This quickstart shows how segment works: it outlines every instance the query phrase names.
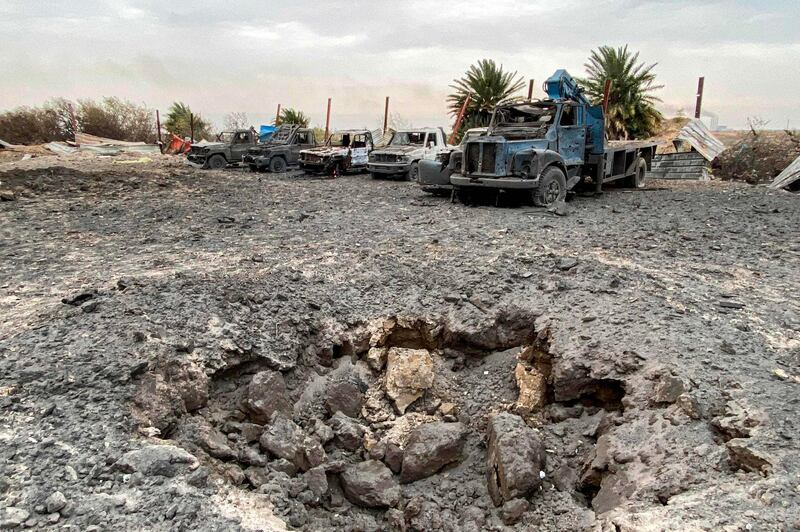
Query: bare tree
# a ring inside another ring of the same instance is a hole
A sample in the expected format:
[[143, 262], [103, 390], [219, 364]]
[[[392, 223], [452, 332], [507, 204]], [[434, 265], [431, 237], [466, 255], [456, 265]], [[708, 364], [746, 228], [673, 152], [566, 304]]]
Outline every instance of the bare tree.
[[233, 130], [246, 129], [250, 127], [248, 121], [247, 114], [244, 112], [231, 112], [226, 115], [224, 119], [224, 126], [226, 130]]

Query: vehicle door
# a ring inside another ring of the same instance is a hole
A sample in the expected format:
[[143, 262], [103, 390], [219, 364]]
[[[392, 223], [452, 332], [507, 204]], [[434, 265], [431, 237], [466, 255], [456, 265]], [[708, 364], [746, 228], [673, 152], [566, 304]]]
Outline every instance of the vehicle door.
[[426, 134], [425, 144], [425, 148], [424, 153], [422, 159], [435, 159], [436, 155], [442, 148], [441, 143], [437, 138], [437, 134], [434, 132], [430, 132]]
[[586, 136], [586, 123], [583, 107], [572, 104], [566, 103], [561, 106], [559, 116], [557, 129], [558, 147], [558, 151], [564, 159], [567, 165], [578, 165], [583, 164], [584, 159]]
[[368, 155], [372, 148], [371, 139], [369, 133], [358, 133], [352, 135], [350, 150], [350, 156], [351, 160], [350, 165], [355, 167], [367, 165]]
[[245, 153], [247, 153], [248, 148], [252, 146], [252, 133], [248, 131], [235, 132], [230, 146], [231, 162], [241, 161]]
[[287, 160], [290, 164], [295, 163], [298, 161], [300, 151], [312, 148], [315, 144], [312, 137], [313, 133], [311, 130], [299, 130], [296, 134], [290, 150], [288, 156]]

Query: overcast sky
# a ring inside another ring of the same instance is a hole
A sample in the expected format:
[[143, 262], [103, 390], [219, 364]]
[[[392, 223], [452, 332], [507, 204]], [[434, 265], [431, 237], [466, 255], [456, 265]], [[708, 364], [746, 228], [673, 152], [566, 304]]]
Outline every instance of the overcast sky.
[[749, 115], [769, 120], [769, 127], [800, 127], [800, 0], [721, 1], [685, 0], [642, 1], [626, 0], [545, 1], [471, 0], [341, 2], [241, 0], [218, 2], [198, 0], [186, 2], [115, 0], [0, 0], [0, 109], [37, 104], [57, 95], [73, 99], [115, 95], [164, 110], [175, 100], [183, 101], [221, 126], [223, 116], [230, 111], [244, 111], [255, 125], [272, 120], [277, 104], [303, 109], [315, 123], [324, 125], [326, 98], [333, 97], [332, 127], [378, 126], [382, 119], [384, 96], [391, 96], [390, 110], [415, 126], [451, 124], [445, 102], [449, 84], [479, 58], [492, 58], [527, 79], [536, 78], [537, 94], [541, 96], [541, 82], [559, 67], [579, 76], [590, 50], [601, 45], [631, 45], [647, 63], [656, 62], [663, 110], [669, 117], [681, 109], [693, 113], [697, 77], [706, 76], [704, 106], [729, 127], [744, 127]]

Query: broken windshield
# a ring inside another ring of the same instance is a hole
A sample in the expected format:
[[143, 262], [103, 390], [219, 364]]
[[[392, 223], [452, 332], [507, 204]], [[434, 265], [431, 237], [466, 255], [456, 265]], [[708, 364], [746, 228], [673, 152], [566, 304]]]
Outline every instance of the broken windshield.
[[232, 143], [235, 133], [236, 132], [231, 131], [227, 131], [219, 134], [218, 133], [217, 139], [219, 142], [228, 143]]
[[424, 145], [425, 136], [425, 132], [395, 132], [392, 137], [389, 145]]
[[537, 105], [525, 104], [520, 105], [497, 108], [493, 123], [494, 127], [538, 127], [551, 123], [555, 115], [556, 109], [555, 105], [543, 104]]
[[497, 108], [492, 121], [492, 129], [506, 137], [535, 138], [543, 137], [553, 120], [556, 113], [556, 106], [552, 104], [522, 104]]
[[487, 129], [482, 128], [478, 130], [468, 130], [462, 139], [460, 144], [463, 146], [465, 145], [467, 141], [485, 134]]
[[338, 132], [332, 134], [329, 138], [328, 145], [335, 147], [341, 147], [360, 148], [367, 147], [368, 139], [366, 133], [354, 132]]

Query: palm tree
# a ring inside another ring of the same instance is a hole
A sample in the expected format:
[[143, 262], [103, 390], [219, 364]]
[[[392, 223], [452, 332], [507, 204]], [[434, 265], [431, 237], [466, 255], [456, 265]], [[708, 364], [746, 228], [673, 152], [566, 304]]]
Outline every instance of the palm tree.
[[627, 45], [619, 48], [604, 46], [592, 51], [588, 61], [585, 65], [588, 76], [578, 81], [595, 104], [601, 104], [603, 97], [605, 80], [611, 80], [608, 110], [606, 117], [606, 129], [610, 138], [615, 139], [641, 138], [651, 136], [656, 132], [663, 116], [654, 106], [661, 100], [651, 94], [664, 86], [655, 84], [656, 75], [653, 71], [657, 63], [649, 65], [638, 62], [639, 53], [630, 52]]
[[164, 126], [168, 131], [182, 138], [190, 137], [193, 129], [194, 135], [194, 139], [202, 139], [211, 137], [210, 124], [203, 117], [198, 114], [193, 113], [189, 106], [181, 102], [174, 102], [170, 107], [165, 121]]
[[283, 108], [275, 125], [288, 124], [294, 124], [303, 127], [308, 127], [310, 121], [309, 117], [302, 112], [302, 111], [291, 108]]
[[499, 103], [508, 99], [525, 85], [522, 79], [516, 72], [505, 72], [503, 66], [490, 59], [482, 59], [468, 69], [462, 78], [454, 80], [450, 87], [456, 91], [447, 97], [448, 105], [451, 115], [457, 116], [468, 94], [472, 95], [457, 137], [458, 139], [468, 127], [475, 127], [488, 126], [493, 108]]

